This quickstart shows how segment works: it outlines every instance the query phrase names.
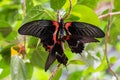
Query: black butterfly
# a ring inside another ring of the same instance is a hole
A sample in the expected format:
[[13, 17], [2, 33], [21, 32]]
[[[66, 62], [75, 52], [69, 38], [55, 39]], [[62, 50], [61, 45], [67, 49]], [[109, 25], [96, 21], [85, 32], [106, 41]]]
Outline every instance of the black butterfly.
[[57, 59], [58, 62], [65, 65], [67, 64], [68, 59], [64, 53], [62, 46], [62, 42], [67, 41], [68, 44], [72, 52], [78, 53], [80, 54], [84, 48], [84, 43], [95, 42], [99, 42], [96, 38], [101, 38], [105, 36], [104, 32], [102, 30], [95, 26], [94, 25], [82, 22], [70, 22], [64, 23], [63, 19], [61, 19], [60, 22], [49, 20], [36, 20], [31, 22], [25, 23], [27, 24], [22, 25], [18, 31], [20, 34], [25, 35], [31, 35], [37, 37], [39, 37], [41, 40], [41, 44], [42, 42], [43, 46], [49, 53], [45, 66], [45, 71], [48, 70], [48, 69], [53, 62]]

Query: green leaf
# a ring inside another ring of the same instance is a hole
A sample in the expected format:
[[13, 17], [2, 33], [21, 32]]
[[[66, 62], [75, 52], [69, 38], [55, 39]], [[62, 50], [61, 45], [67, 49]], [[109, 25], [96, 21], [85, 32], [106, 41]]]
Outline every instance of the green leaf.
[[14, 4], [20, 4], [22, 3], [18, 0], [12, 0]]
[[[71, 15], [69, 16], [70, 18], [72, 14], [73, 17], [73, 15], [79, 17], [79, 20], [76, 20], [76, 18], [73, 18], [72, 21], [77, 21], [89, 23], [94, 25], [99, 26], [100, 24], [100, 19], [99, 21], [98, 17], [94, 11], [90, 8], [86, 6], [82, 5], [76, 5], [72, 8]], [[70, 21], [72, 20], [68, 18], [66, 21]], [[84, 10], [84, 11], [83, 12], [83, 10]]]
[[120, 0], [114, 0], [114, 5], [115, 9], [119, 10], [120, 12], [120, 3], [119, 5], [120, 1]]
[[53, 80], [60, 80], [60, 78], [62, 74], [62, 68], [58, 68], [60, 69], [57, 71], [52, 79]]
[[89, 74], [90, 73], [94, 72], [95, 71], [93, 67], [91, 66], [88, 67], [88, 68], [83, 71], [83, 76], [85, 76]]
[[33, 7], [27, 14], [23, 21], [23, 24], [34, 20], [40, 20], [41, 18], [41, 20], [45, 19], [50, 20], [55, 20], [56, 18], [55, 17], [55, 13], [49, 10], [44, 9], [41, 5], [36, 5], [38, 6]]
[[104, 58], [101, 62], [101, 64], [95, 69], [95, 73], [96, 72], [102, 71], [108, 68], [107, 67], [105, 56]]
[[3, 37], [5, 37], [11, 33], [12, 32], [12, 28], [11, 27], [8, 23], [4, 21], [0, 21], [0, 35], [1, 33]]
[[59, 10], [63, 7], [66, 2], [66, 0], [50, 0], [51, 9], [52, 8], [55, 10]]
[[120, 66], [118, 66], [117, 70], [116, 68], [116, 73], [119, 73], [120, 71]]
[[10, 24], [5, 21], [0, 21], [0, 27], [4, 27], [2, 28], [6, 27], [10, 27]]
[[25, 63], [26, 65], [27, 75], [27, 79], [31, 80], [33, 73], [33, 65], [30, 63]]
[[72, 13], [69, 18], [71, 20], [76, 20], [76, 21], [80, 19], [81, 18], [76, 15], [72, 15]]
[[[44, 4], [48, 3], [48, 0], [33, 0], [33, 3], [36, 5], [40, 4], [44, 5]], [[49, 1], [49, 3], [50, 3], [50, 2]]]
[[0, 65], [1, 63], [0, 68], [4, 68], [8, 66], [11, 66], [9, 65], [4, 61], [6, 60], [2, 58], [1, 60], [0, 58]]
[[79, 60], [70, 60], [68, 64], [75, 64], [80, 65], [84, 65], [87, 64], [83, 61]]
[[26, 67], [22, 59], [20, 58], [18, 57], [20, 56], [13, 56], [11, 59], [11, 76], [12, 80], [27, 80], [27, 76]]
[[0, 74], [0, 79], [2, 80], [2, 78], [4, 78], [10, 74], [10, 67], [5, 67], [1, 73]]
[[[8, 2], [8, 3], [10, 3], [10, 4], [4, 5], [4, 6], [0, 7], [1, 8], [1, 11], [0, 11], [0, 20], [6, 21], [9, 22], [9, 24], [11, 24], [12, 25], [14, 22], [15, 21], [15, 17], [17, 14], [20, 14], [18, 12], [19, 5], [18, 4], [14, 4], [15, 5], [11, 4], [12, 2]], [[7, 2], [6, 2], [7, 3]]]
[[29, 1], [31, 0], [26, 0], [26, 12], [28, 12], [34, 5], [33, 4], [33, 0]]
[[30, 37], [28, 44], [28, 48], [36, 48], [39, 40], [39, 38], [34, 37]]
[[112, 20], [113, 20], [113, 23], [111, 24], [110, 33], [110, 39], [109, 39], [111, 44], [116, 45], [117, 43], [118, 42], [119, 42], [118, 36], [120, 35], [119, 27], [120, 25], [120, 15], [115, 15], [117, 16], [114, 16]]
[[114, 56], [110, 58], [110, 63], [114, 64], [117, 60], [118, 59]]
[[[66, 2], [64, 6], [62, 7], [66, 10], [68, 10], [70, 6], [70, 1], [68, 0], [66, 0]], [[72, 2], [72, 6], [76, 5], [78, 0], [71, 0]]]
[[1, 54], [3, 59], [4, 59], [6, 64], [9, 65], [10, 64], [11, 54], [11, 47], [14, 45], [9, 45], [7, 46], [6, 46], [3, 48], [2, 49], [0, 52], [0, 54]]
[[68, 60], [71, 60], [72, 59], [74, 55], [71, 51], [71, 49], [67, 46], [69, 45], [65, 44], [65, 55], [67, 56]]
[[32, 65], [36, 66], [40, 68], [43, 68], [44, 69], [45, 64], [47, 56], [47, 52], [45, 52], [44, 48], [41, 46], [39, 46], [39, 47], [33, 50], [34, 51], [29, 53], [31, 54], [32, 52], [32, 55], [30, 59]]
[[1, 59], [0, 62], [0, 69], [2, 69], [2, 71], [0, 73], [0, 79], [1, 79], [9, 75], [10, 73], [10, 65], [7, 64], [5, 60], [6, 59]]
[[115, 47], [117, 50], [118, 51], [120, 52], [120, 42], [117, 42], [116, 46]]
[[97, 4], [99, 0], [79, 0], [79, 2], [77, 2], [81, 5], [84, 5], [89, 7], [93, 9], [96, 8]]
[[35, 67], [34, 68], [34, 72], [31, 80], [49, 80], [50, 73], [46, 72], [42, 69]]
[[82, 80], [80, 79], [82, 76], [82, 71], [75, 71], [77, 72], [73, 72], [68, 76], [67, 80]]
[[15, 40], [17, 36], [17, 32], [16, 31], [12, 31], [5, 39], [5, 40], [10, 42], [10, 41], [14, 43], [15, 44], [18, 42], [14, 42], [12, 41], [16, 41]]

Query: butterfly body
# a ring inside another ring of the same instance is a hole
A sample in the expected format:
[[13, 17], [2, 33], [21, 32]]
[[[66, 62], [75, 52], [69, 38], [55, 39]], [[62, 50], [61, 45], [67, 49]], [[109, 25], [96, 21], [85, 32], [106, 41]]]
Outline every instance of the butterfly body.
[[84, 45], [85, 43], [94, 42], [98, 42], [98, 40], [94, 38], [101, 38], [105, 36], [103, 35], [105, 35], [103, 31], [97, 27], [91, 24], [86, 23], [82, 22], [70, 22], [64, 23], [64, 20], [62, 19], [61, 18], [60, 22], [48, 20], [38, 20], [29, 22], [21, 26], [19, 30], [18, 31], [20, 34], [25, 35], [29, 35], [33, 36], [38, 37], [41, 39], [41, 44], [42, 42], [43, 46], [49, 53], [45, 66], [45, 70], [49, 70], [48, 69], [52, 63], [56, 60], [60, 63], [66, 65], [68, 60], [68, 59], [64, 53], [63, 45], [64, 41], [67, 41], [68, 45], [72, 52], [81, 54], [82, 50], [84, 49]]

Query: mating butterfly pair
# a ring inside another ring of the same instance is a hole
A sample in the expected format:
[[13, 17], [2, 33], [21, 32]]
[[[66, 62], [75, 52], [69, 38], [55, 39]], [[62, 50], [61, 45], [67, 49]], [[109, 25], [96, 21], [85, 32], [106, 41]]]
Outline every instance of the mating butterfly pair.
[[45, 66], [45, 71], [48, 70], [48, 69], [53, 62], [57, 59], [58, 62], [65, 65], [67, 64], [68, 59], [64, 53], [63, 47], [62, 43], [66, 40], [72, 52], [77, 53], [79, 53], [80, 54], [84, 48], [84, 43], [95, 42], [99, 42], [96, 38], [101, 38], [105, 36], [104, 32], [102, 30], [95, 26], [94, 25], [82, 22], [70, 22], [64, 23], [63, 19], [61, 19], [60, 22], [48, 20], [36, 20], [31, 22], [25, 23], [27, 24], [22, 25], [18, 31], [20, 34], [25, 35], [31, 35], [37, 37], [41, 39], [41, 44], [42, 42], [43, 46], [49, 53]]

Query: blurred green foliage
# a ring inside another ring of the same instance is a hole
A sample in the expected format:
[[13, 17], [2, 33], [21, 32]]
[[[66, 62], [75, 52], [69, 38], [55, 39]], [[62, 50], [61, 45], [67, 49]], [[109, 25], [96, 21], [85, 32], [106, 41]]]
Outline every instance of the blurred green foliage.
[[[0, 0], [0, 80], [31, 80], [48, 80], [49, 77], [51, 73], [58, 63], [57, 61], [53, 64], [47, 72], [44, 71], [44, 67], [46, 59], [48, 54], [45, 50], [40, 43], [40, 40], [37, 38], [28, 36], [27, 38], [26, 45], [26, 57], [24, 60], [18, 57], [18, 56], [19, 55], [10, 57], [11, 53], [11, 47], [24, 43], [23, 36], [19, 35], [17, 31], [20, 26], [25, 23], [30, 21], [43, 19], [52, 20], [57, 20], [56, 14], [57, 10], [61, 10], [61, 12], [62, 18], [68, 10], [69, 8], [69, 0], [26, 0], [26, 16], [24, 16], [23, 5], [23, 0]], [[65, 53], [69, 59], [66, 67], [62, 65], [53, 78], [53, 80], [114, 80], [114, 78], [110, 73], [107, 68], [107, 65], [104, 53], [104, 43], [105, 39], [98, 39], [101, 41], [98, 43], [92, 43], [84, 45], [86, 46], [85, 50], [84, 50], [81, 55], [75, 54], [72, 53], [69, 48], [67, 44], [65, 42]], [[65, 21], [65, 22], [70, 21], [77, 21], [86, 22], [100, 27], [105, 33], [108, 20], [107, 18], [99, 20], [97, 15], [94, 10], [98, 10], [102, 8], [97, 7], [98, 4], [107, 3], [111, 2], [109, 1], [111, 0], [72, 0], [73, 7], [70, 15]], [[119, 29], [120, 21], [120, 15], [114, 15], [116, 16], [112, 16], [111, 20], [110, 35], [108, 43], [108, 57], [110, 61], [113, 70], [120, 76], [120, 64], [119, 66], [120, 60], [120, 33]], [[120, 0], [114, 0], [114, 7], [113, 12], [118, 11], [120, 11], [120, 6], [119, 4]], [[106, 14], [108, 13], [108, 9], [103, 10], [105, 11], [101, 11], [101, 15]], [[105, 7], [107, 6], [103, 6], [103, 8]]]

